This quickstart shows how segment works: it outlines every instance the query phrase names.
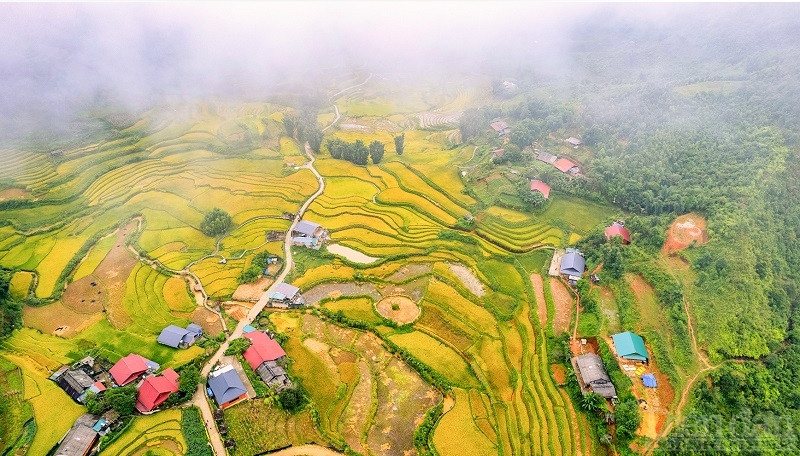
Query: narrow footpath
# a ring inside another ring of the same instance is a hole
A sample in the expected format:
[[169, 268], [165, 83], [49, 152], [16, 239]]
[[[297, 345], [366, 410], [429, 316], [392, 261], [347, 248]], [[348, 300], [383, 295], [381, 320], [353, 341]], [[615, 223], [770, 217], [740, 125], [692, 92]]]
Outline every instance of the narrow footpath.
[[[284, 252], [285, 258], [283, 270], [273, 283], [263, 294], [244, 319], [240, 320], [236, 327], [215, 353], [206, 363], [201, 370], [201, 375], [205, 378], [224, 355], [230, 341], [239, 337], [243, 334], [243, 328], [253, 322], [267, 305], [269, 295], [278, 285], [284, 281], [294, 265], [291, 252], [292, 240], [292, 232], [301, 219], [305, 212], [315, 199], [325, 191], [325, 183], [324, 179], [314, 166], [315, 158], [307, 142], [304, 147], [309, 160], [303, 167], [309, 169], [316, 177], [319, 185], [317, 191], [308, 198], [300, 208], [286, 233], [284, 241]], [[204, 384], [199, 384], [191, 402], [200, 409], [213, 451], [218, 456], [225, 456], [227, 453], [215, 423], [212, 410], [207, 398]], [[341, 454], [327, 448], [313, 445], [307, 445], [299, 447], [291, 448], [275, 453], [281, 456], [298, 455], [329, 456]], [[371, 73], [363, 82], [343, 89], [332, 96], [331, 100], [347, 91], [365, 84], [373, 77]], [[334, 125], [341, 117], [338, 107], [334, 103], [335, 119], [321, 131], [323, 132]], [[198, 278], [194, 276], [201, 290], [202, 286]]]

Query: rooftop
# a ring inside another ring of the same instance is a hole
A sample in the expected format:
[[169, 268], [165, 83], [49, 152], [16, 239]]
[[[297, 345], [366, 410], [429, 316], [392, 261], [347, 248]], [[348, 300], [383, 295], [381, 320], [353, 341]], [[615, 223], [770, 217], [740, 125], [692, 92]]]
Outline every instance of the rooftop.
[[612, 339], [618, 356], [628, 359], [639, 361], [646, 361], [649, 359], [649, 355], [645, 346], [643, 339], [640, 335], [628, 331], [621, 333], [612, 335]]
[[322, 225], [305, 220], [301, 220], [292, 231], [297, 232], [309, 237], [313, 236], [316, 231]]
[[545, 199], [549, 198], [550, 188], [547, 184], [540, 180], [531, 180], [530, 185], [530, 190], [539, 192], [543, 195]]

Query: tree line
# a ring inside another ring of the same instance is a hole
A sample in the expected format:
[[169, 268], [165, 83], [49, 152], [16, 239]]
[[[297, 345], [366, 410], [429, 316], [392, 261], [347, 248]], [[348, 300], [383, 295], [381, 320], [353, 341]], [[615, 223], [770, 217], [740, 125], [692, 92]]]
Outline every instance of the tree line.
[[357, 140], [351, 143], [338, 138], [333, 138], [326, 141], [326, 146], [332, 157], [336, 159], [341, 159], [349, 161], [354, 164], [364, 166], [368, 164], [370, 158], [374, 164], [379, 164], [384, 157], [385, 149], [385, 145], [379, 141], [375, 140], [367, 145], [361, 140]]

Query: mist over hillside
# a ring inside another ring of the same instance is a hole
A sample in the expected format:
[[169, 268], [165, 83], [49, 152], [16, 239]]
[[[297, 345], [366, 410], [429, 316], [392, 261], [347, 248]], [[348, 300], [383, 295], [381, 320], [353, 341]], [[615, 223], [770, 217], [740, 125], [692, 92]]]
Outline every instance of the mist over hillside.
[[681, 80], [725, 78], [771, 83], [776, 74], [790, 74], [797, 62], [798, 12], [797, 5], [657, 5], [484, 3], [416, 2], [316, 2], [276, 3], [125, 4], [10, 4], [0, 12], [0, 22], [7, 24], [0, 32], [0, 136], [17, 137], [39, 130], [69, 131], [69, 122], [92, 106], [139, 110], [159, 102], [211, 99], [249, 100], [269, 97], [287, 83], [318, 88], [330, 86], [331, 77], [358, 69], [369, 72], [409, 74], [413, 77], [452, 79], [465, 75], [526, 78], [533, 84], [545, 82], [563, 85], [565, 95], [580, 95], [588, 110], [613, 115], [631, 100], [592, 100], [593, 84], [633, 85], [652, 99]]

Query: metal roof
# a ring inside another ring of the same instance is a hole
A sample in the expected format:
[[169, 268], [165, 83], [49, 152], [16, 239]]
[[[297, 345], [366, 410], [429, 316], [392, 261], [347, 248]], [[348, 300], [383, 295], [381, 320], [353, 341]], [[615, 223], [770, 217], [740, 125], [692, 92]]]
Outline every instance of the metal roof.
[[628, 359], [640, 361], [647, 361], [649, 356], [642, 337], [637, 334], [636, 334], [629, 331], [613, 335], [612, 336], [613, 342], [618, 356]]
[[302, 234], [305, 236], [309, 237], [313, 236], [315, 232], [321, 225], [306, 220], [302, 220], [297, 224], [293, 230], [293, 232], [297, 232]]
[[563, 274], [578, 276], [582, 276], [585, 269], [585, 259], [579, 252], [575, 251], [576, 252], [569, 252], [562, 256], [560, 271]]
[[183, 339], [186, 335], [190, 333], [187, 329], [181, 328], [175, 325], [170, 325], [163, 329], [158, 337], [157, 341], [162, 344], [175, 348], [178, 348]]
[[284, 282], [278, 284], [272, 293], [276, 293], [284, 295], [287, 298], [292, 299], [299, 292], [298, 288]]
[[218, 405], [221, 405], [237, 398], [246, 393], [246, 390], [239, 376], [232, 366], [228, 365], [213, 372], [209, 375], [208, 384], [213, 393]]

